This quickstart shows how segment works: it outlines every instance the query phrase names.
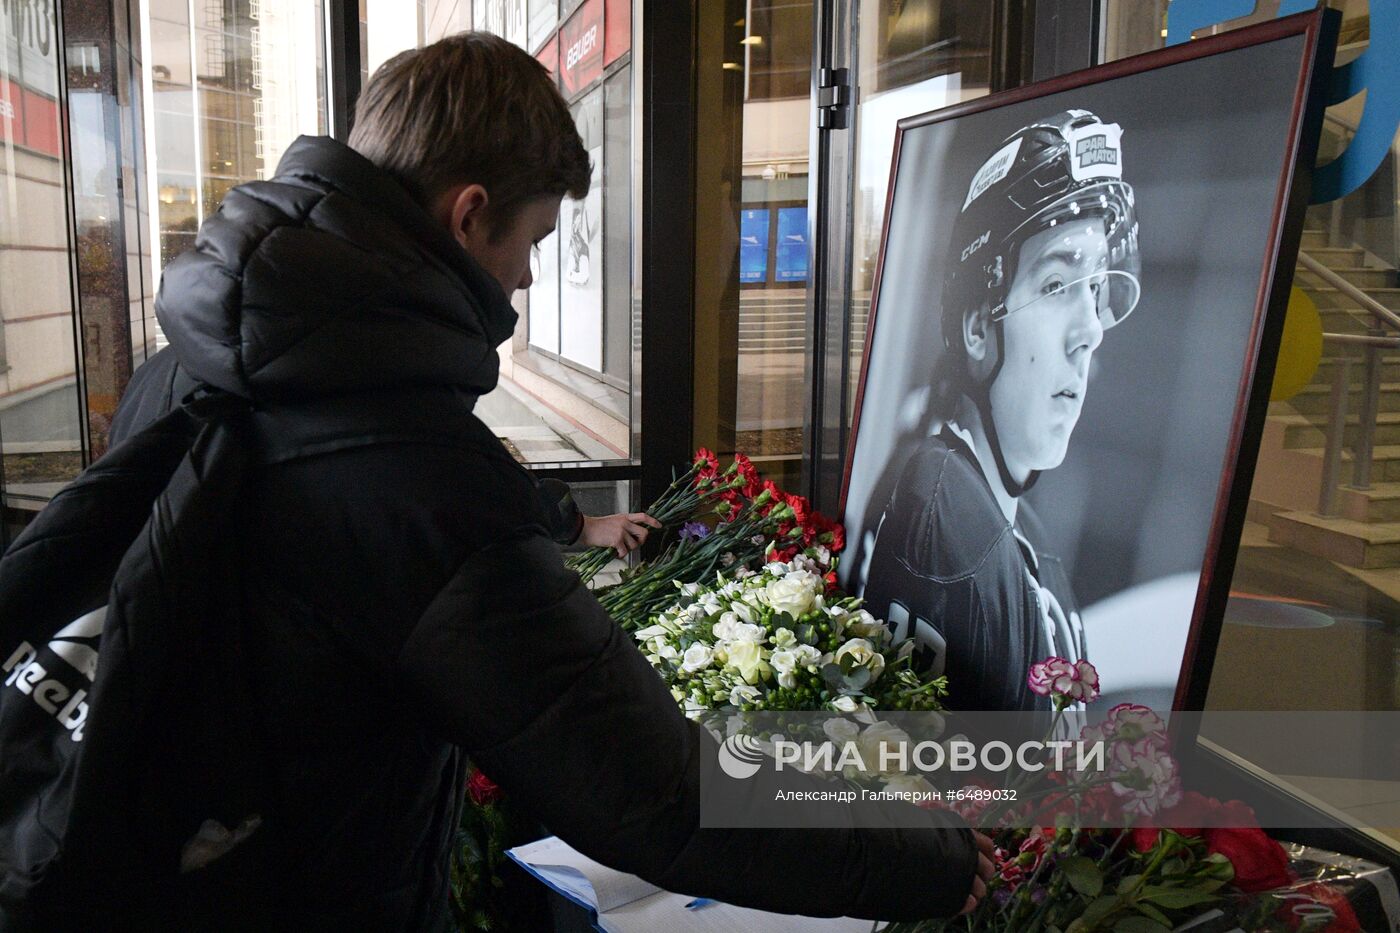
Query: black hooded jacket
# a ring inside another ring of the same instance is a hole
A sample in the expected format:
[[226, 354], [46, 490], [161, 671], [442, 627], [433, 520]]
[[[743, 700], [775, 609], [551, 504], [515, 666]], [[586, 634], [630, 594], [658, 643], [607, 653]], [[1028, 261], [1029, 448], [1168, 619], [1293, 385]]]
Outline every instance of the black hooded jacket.
[[[971, 885], [975, 856], [970, 834], [952, 816], [918, 813], [928, 829], [768, 831], [699, 828], [699, 774], [714, 762], [706, 734], [682, 716], [659, 677], [563, 563], [549, 532], [556, 525], [530, 477], [471, 412], [476, 399], [497, 385], [497, 346], [511, 335], [517, 318], [501, 288], [398, 185], [355, 152], [329, 139], [302, 137], [287, 151], [274, 180], [236, 186], [200, 230], [196, 247], [166, 268], [156, 311], [184, 377], [250, 400], [255, 434], [296, 453], [258, 470], [231, 525], [231, 551], [240, 563], [248, 680], [273, 764], [271, 804], [259, 831], [280, 886], [264, 893], [287, 928], [448, 930], [448, 855], [464, 789], [464, 752], [547, 826], [584, 853], [674, 890], [789, 912], [895, 918], [943, 915], [958, 911]], [[236, 921], [246, 904], [222, 904], [222, 920]], [[138, 428], [143, 417], [123, 413], [119, 430]], [[174, 384], [147, 380], [157, 396]]]

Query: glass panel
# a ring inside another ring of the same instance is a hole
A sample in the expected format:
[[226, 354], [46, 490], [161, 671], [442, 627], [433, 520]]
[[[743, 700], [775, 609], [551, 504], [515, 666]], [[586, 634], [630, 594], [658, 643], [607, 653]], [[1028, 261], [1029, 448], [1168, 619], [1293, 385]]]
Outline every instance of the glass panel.
[[701, 44], [698, 137], [717, 142], [703, 146], [698, 158], [695, 402], [696, 441], [724, 455], [743, 451], [784, 488], [799, 488], [807, 398], [807, 213], [814, 13], [812, 3], [787, 0], [728, 0], [699, 8]]
[[[5, 4], [0, 4], [0, 466], [6, 504], [35, 507], [81, 470], [82, 435], [74, 350], [74, 302], [70, 287], [69, 250], [58, 103], [58, 43], [53, 4]], [[80, 239], [108, 219], [87, 208], [112, 180], [98, 174], [106, 151], [100, 135], [101, 108], [95, 108], [97, 135], [94, 139], [90, 119], [82, 121], [83, 135], [73, 140], [75, 163], [80, 161], [81, 177], [74, 179], [95, 196], [87, 201], [79, 196]]]
[[631, 184], [632, 158], [632, 70], [630, 65], [615, 72], [605, 83], [605, 149], [603, 189], [605, 193], [603, 241], [604, 283], [604, 374], [613, 385], [624, 388], [630, 383], [631, 357], [633, 339], [631, 306], [632, 214]]
[[[1400, 531], [1400, 447], [1400, 417], [1391, 413], [1400, 397], [1393, 370], [1400, 357], [1333, 339], [1332, 334], [1364, 334], [1379, 322], [1363, 311], [1363, 295], [1389, 308], [1400, 308], [1396, 146], [1394, 142], [1367, 181], [1344, 198], [1310, 207], [1301, 252], [1342, 278], [1345, 288], [1299, 265], [1253, 486], [1207, 702], [1210, 709], [1394, 710], [1400, 707], [1400, 553], [1383, 543]], [[1166, 1], [1111, 0], [1105, 6], [1103, 52], [1107, 61], [1163, 47], [1170, 22]], [[1368, 805], [1400, 797], [1400, 784], [1314, 775], [1281, 775], [1281, 781], [1348, 814], [1361, 826], [1368, 825]], [[1392, 27], [1381, 44], [1366, 0], [1330, 3], [1343, 12], [1337, 63], [1378, 55], [1393, 57], [1400, 28]], [[1359, 155], [1347, 151], [1361, 126], [1377, 117], [1364, 95], [1327, 110], [1319, 164]], [[1344, 459], [1340, 479], [1324, 503], [1323, 462], [1330, 440], [1337, 440]], [[1329, 397], [1335, 380], [1348, 382], [1348, 416], [1339, 424], [1329, 415]], [[1263, 3], [1253, 15], [1195, 32], [1209, 35], [1271, 18], [1279, 7]], [[1372, 371], [1380, 385], [1377, 410], [1366, 412], [1362, 389]], [[1400, 845], [1400, 829], [1382, 829], [1391, 845]], [[1312, 350], [1297, 335], [1312, 331]]]
[[[271, 177], [286, 147], [300, 134], [321, 135], [327, 127], [323, 0], [242, 0], [198, 5], [184, 0], [143, 0], [141, 4], [144, 99], [150, 102], [145, 122], [147, 243], [160, 244], [152, 265], [156, 280], [163, 266], [192, 245], [200, 222], [217, 208], [226, 192], [238, 183]], [[147, 298], [146, 313], [154, 349], [164, 345]], [[198, 84], [191, 84], [191, 61]]]
[[862, 0], [859, 6], [857, 63], [858, 87], [854, 127], [857, 137], [853, 214], [850, 379], [847, 419], [853, 414], [881, 236], [897, 120], [985, 95], [989, 90], [992, 5], [971, 0]]
[[558, 0], [528, 0], [528, 19], [529, 47], [532, 51], [540, 48], [553, 34], [558, 22]]
[[[639, 340], [639, 321], [632, 297], [634, 250], [632, 214], [637, 176], [633, 166], [634, 70], [625, 51], [607, 65], [591, 70], [568, 100], [593, 168], [590, 192], [581, 202], [564, 197], [556, 232], [542, 241], [531, 259], [532, 286], [512, 298], [521, 318], [511, 342], [501, 347], [501, 379], [498, 389], [479, 402], [476, 412], [521, 459], [536, 463], [619, 460], [632, 456], [638, 411], [632, 389], [632, 362]], [[420, 10], [389, 0], [366, 0], [365, 31], [377, 41], [374, 64], [404, 49], [434, 41], [456, 30], [432, 25], [450, 23], [465, 29], [468, 10], [472, 27], [491, 32], [537, 51], [540, 58], [559, 47], [560, 26], [580, 4], [557, 0], [424, 0]], [[596, 0], [578, 15], [601, 19], [575, 22], [586, 30], [597, 25], [596, 40], [628, 21], [624, 7]], [[419, 19], [428, 27], [415, 33]]]
[[572, 111], [593, 168], [592, 185], [585, 199], [579, 202], [566, 197], [562, 203], [560, 224], [562, 281], [560, 296], [560, 357], [597, 373], [602, 367], [602, 308], [603, 298], [602, 199], [603, 143], [602, 120], [602, 92], [601, 87], [585, 97]]
[[422, 0], [423, 16], [423, 43], [430, 43], [446, 36], [469, 30], [472, 26], [472, 0]]

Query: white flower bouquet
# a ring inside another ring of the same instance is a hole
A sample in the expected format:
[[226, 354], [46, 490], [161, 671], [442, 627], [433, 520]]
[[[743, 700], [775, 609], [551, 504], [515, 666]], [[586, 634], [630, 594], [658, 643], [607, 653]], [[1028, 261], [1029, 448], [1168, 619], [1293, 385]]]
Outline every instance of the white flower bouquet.
[[717, 573], [713, 584], [679, 583], [680, 598], [632, 634], [686, 713], [696, 719], [707, 710], [730, 706], [745, 710], [829, 710], [851, 713], [864, 709], [937, 710], [946, 691], [946, 678], [921, 675], [913, 666], [913, 641], [896, 644], [887, 625], [860, 608], [861, 600], [842, 595], [822, 573], [832, 558], [819, 547], [784, 562], [772, 561], [756, 572], [741, 568], [731, 574]]

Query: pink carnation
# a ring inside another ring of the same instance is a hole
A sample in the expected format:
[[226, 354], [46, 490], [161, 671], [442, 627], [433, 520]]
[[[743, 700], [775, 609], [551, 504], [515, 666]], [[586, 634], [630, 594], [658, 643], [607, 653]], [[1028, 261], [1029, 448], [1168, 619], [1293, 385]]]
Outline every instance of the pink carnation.
[[1076, 702], [1090, 702], [1099, 696], [1099, 676], [1097, 670], [1089, 661], [1081, 659], [1073, 663], [1062, 657], [1051, 657], [1030, 667], [1027, 679], [1028, 687], [1035, 693], [1042, 696], [1059, 695]]

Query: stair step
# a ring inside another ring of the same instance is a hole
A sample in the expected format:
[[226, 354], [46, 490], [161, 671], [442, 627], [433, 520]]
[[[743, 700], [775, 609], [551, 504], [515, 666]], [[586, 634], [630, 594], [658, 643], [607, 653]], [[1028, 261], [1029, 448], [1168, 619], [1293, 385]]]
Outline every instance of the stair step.
[[1400, 522], [1400, 482], [1375, 482], [1367, 490], [1361, 490], [1348, 486], [1339, 486], [1337, 502], [1341, 516], [1355, 520], [1370, 523], [1389, 523]]
[[[1371, 480], [1373, 484], [1395, 482], [1400, 482], [1400, 445], [1390, 444], [1379, 444], [1373, 447], [1372, 456], [1372, 473]], [[1348, 481], [1352, 478], [1353, 449], [1345, 446], [1340, 454], [1345, 468], [1341, 478]], [[1320, 459], [1324, 456], [1324, 449], [1320, 448], [1298, 448], [1296, 453]]]
[[[1348, 354], [1350, 365], [1349, 381], [1354, 387], [1363, 384], [1366, 370], [1363, 352], [1366, 348], [1359, 345], [1354, 345], [1357, 352]], [[1324, 384], [1330, 387], [1340, 361], [1338, 357], [1330, 356], [1321, 360], [1313, 380], [1313, 384]], [[1400, 356], [1382, 355], [1381, 360], [1382, 382], [1400, 382]], [[1350, 349], [1341, 344], [1328, 349]]]
[[[1319, 418], [1311, 418], [1298, 414], [1270, 414], [1269, 418], [1284, 425], [1284, 448], [1289, 449], [1322, 449], [1326, 442], [1326, 420]], [[1400, 445], [1400, 412], [1380, 412], [1377, 420], [1372, 444], [1387, 445]], [[1347, 448], [1353, 448], [1360, 435], [1359, 416], [1354, 414], [1348, 416], [1344, 433], [1344, 443]]]
[[1316, 246], [1312, 247], [1303, 247], [1302, 251], [1325, 265], [1333, 268], [1342, 267], [1356, 267], [1362, 264], [1365, 252], [1362, 248]]
[[1301, 244], [1301, 249], [1305, 251], [1310, 251], [1322, 248], [1327, 248], [1328, 242], [1327, 231], [1318, 229], [1308, 229], [1304, 228]]
[[[1325, 415], [1330, 413], [1330, 385], [1315, 382], [1301, 390], [1289, 401], [1298, 412], [1309, 415]], [[1383, 382], [1380, 387], [1379, 412], [1393, 412], [1400, 411], [1400, 382]], [[1362, 387], [1357, 383], [1351, 387], [1346, 408], [1351, 413], [1359, 413], [1362, 394]]]
[[[1335, 267], [1331, 270], [1362, 290], [1393, 288], [1397, 285], [1396, 270], [1369, 267], [1351, 266], [1349, 267]], [[1295, 282], [1306, 289], [1313, 284], [1322, 284], [1322, 280], [1317, 273], [1302, 267], [1298, 267]]]
[[1340, 517], [1324, 518], [1308, 512], [1282, 512], [1269, 519], [1269, 537], [1271, 541], [1352, 567], [1370, 569], [1400, 565], [1400, 522], [1368, 523]]

